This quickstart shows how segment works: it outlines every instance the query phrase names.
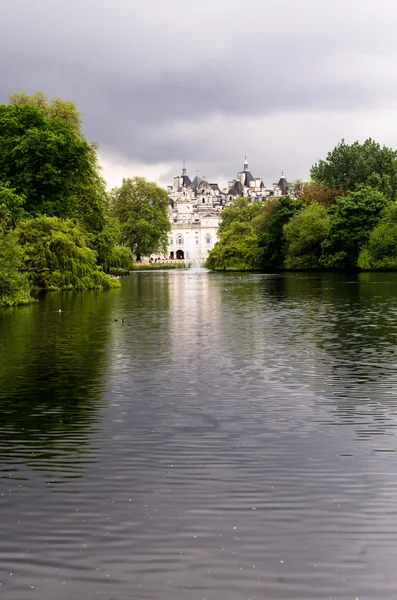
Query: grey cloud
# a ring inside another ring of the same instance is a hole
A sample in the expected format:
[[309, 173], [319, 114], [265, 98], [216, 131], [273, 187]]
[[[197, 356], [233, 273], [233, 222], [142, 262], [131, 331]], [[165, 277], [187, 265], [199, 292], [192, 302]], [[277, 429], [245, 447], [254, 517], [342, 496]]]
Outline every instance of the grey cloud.
[[[87, 136], [98, 141], [103, 148], [133, 160], [147, 163], [166, 162], [177, 165], [184, 157], [197, 166], [211, 165], [215, 174], [232, 177], [246, 151], [255, 158], [253, 164], [271, 178], [270, 170], [282, 167], [297, 176], [319, 157], [320, 153], [336, 144], [335, 132], [360, 132], [359, 121], [367, 113], [380, 115], [374, 122], [380, 133], [381, 112], [396, 100], [397, 85], [389, 73], [397, 54], [397, 44], [393, 32], [397, 6], [392, 0], [380, 4], [370, 0], [326, 3], [315, 0], [205, 0], [192, 4], [186, 1], [76, 0], [16, 0], [3, 10], [0, 43], [0, 99], [4, 102], [13, 91], [42, 89], [51, 96], [57, 95], [75, 100], [82, 112]], [[322, 132], [314, 129], [311, 115], [322, 113], [325, 123], [340, 114], [339, 124], [330, 131], [325, 125]], [[283, 115], [287, 124], [289, 131], [283, 131]]]

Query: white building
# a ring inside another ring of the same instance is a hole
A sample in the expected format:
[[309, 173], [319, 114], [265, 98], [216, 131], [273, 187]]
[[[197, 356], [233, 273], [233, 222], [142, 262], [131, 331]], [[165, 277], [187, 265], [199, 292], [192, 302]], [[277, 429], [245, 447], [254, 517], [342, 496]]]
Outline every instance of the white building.
[[283, 175], [278, 184], [273, 184], [272, 188], [266, 188], [261, 178], [254, 178], [248, 168], [247, 160], [245, 159], [243, 171], [237, 173], [237, 178], [229, 182], [227, 188], [221, 190], [217, 183], [211, 183], [201, 178], [197, 173], [192, 182], [183, 166], [182, 175], [174, 177], [173, 184], [167, 187], [170, 202], [169, 213], [172, 228], [169, 237], [169, 244], [166, 256], [169, 259], [178, 259], [201, 263], [207, 259], [209, 251], [213, 248], [217, 240], [217, 233], [222, 216], [221, 211], [239, 196], [244, 196], [252, 201], [256, 199], [265, 200], [273, 196], [286, 195], [288, 184]]

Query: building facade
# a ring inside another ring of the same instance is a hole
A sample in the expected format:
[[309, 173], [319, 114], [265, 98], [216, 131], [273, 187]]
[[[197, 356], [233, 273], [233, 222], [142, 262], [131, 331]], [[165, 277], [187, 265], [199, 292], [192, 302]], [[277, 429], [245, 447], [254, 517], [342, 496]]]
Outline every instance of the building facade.
[[240, 196], [247, 197], [250, 201], [259, 200], [264, 201], [271, 197], [286, 195], [288, 190], [288, 184], [283, 175], [277, 184], [273, 184], [271, 188], [266, 187], [261, 178], [254, 178], [249, 170], [246, 158], [242, 171], [238, 172], [236, 178], [228, 182], [228, 187], [221, 190], [217, 183], [211, 183], [201, 178], [198, 174], [191, 180], [184, 165], [181, 175], [174, 177], [173, 184], [167, 187], [169, 198], [169, 216], [171, 224], [171, 230], [167, 252], [162, 258], [183, 260], [195, 263], [204, 263], [218, 239], [218, 230], [222, 215], [222, 210]]

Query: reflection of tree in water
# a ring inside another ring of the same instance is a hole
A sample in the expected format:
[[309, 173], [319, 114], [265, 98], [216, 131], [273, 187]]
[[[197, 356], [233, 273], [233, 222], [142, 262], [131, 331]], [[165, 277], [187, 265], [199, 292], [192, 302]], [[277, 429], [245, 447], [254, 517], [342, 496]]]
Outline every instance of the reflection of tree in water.
[[102, 397], [104, 385], [102, 376], [107, 364], [106, 344], [109, 338], [110, 310], [112, 298], [117, 291], [48, 294], [39, 305], [34, 305], [3, 313], [0, 317], [1, 336], [0, 361], [0, 460], [6, 464], [23, 463], [50, 471], [64, 467], [67, 472], [75, 471], [76, 477], [83, 467], [89, 438]]
[[396, 408], [394, 392], [397, 339], [397, 309], [395, 301], [397, 294], [397, 274], [375, 273], [322, 273], [294, 274], [290, 273], [282, 277], [264, 280], [263, 287], [265, 296], [271, 304], [278, 306], [278, 315], [275, 309], [275, 320], [282, 319], [283, 325], [278, 332], [278, 338], [282, 337], [285, 345], [289, 346], [291, 353], [313, 352], [316, 370], [322, 376], [319, 392], [335, 406], [339, 417], [360, 426], [356, 431], [363, 436], [385, 433]]

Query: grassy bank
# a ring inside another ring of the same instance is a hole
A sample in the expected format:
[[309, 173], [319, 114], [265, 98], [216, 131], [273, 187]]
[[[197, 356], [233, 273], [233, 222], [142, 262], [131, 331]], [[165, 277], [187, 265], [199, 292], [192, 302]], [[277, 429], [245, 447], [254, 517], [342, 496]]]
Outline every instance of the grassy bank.
[[179, 263], [135, 263], [130, 271], [149, 270], [159, 270], [182, 269], [186, 269], [186, 264], [182, 261]]

